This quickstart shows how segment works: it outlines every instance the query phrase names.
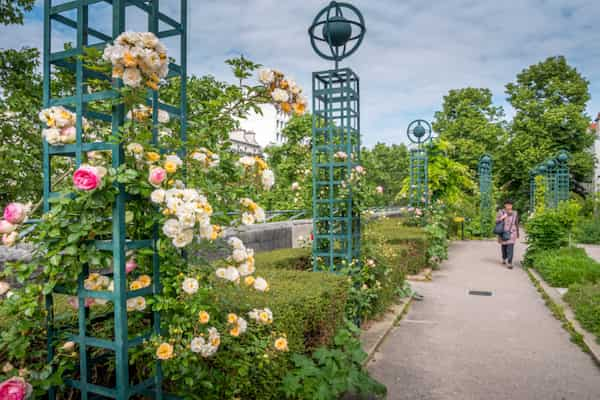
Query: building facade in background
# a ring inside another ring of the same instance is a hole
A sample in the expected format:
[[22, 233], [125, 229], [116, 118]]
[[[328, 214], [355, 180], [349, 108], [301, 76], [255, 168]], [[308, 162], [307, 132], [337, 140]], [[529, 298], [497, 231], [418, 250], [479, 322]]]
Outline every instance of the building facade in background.
[[260, 155], [266, 146], [285, 143], [286, 139], [283, 134], [283, 130], [289, 121], [289, 116], [279, 111], [271, 105], [267, 104], [260, 107], [262, 114], [251, 111], [245, 119], [240, 119], [240, 129], [230, 133], [230, 139], [232, 142], [232, 149], [237, 152], [248, 155]]

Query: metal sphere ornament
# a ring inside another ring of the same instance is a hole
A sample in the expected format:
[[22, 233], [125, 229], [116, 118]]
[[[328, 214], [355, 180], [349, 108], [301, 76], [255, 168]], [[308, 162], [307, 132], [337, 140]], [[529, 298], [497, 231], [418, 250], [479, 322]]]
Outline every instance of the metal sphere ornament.
[[556, 162], [555, 161], [551, 159], [552, 160], [548, 160], [546, 164], [548, 169], [552, 169], [556, 166]]
[[410, 141], [417, 144], [420, 144], [428, 140], [431, 136], [432, 130], [431, 125], [427, 121], [419, 119], [411, 122], [407, 129], [407, 135]]
[[544, 174], [546, 172], [547, 168], [545, 165], [541, 165], [538, 169], [538, 170], [540, 174]]
[[482, 164], [487, 164], [487, 165], [491, 164], [491, 158], [490, 156], [486, 154], [481, 157], [480, 162]]
[[[364, 37], [366, 30], [365, 20], [359, 10], [351, 4], [347, 3], [332, 1], [329, 5], [322, 9], [316, 16], [308, 31], [313, 49], [320, 57], [335, 62], [335, 67], [337, 70], [339, 61], [352, 55], [359, 47]], [[329, 52], [327, 53], [325, 49], [318, 45], [327, 44]]]
[[557, 157], [557, 160], [561, 163], [565, 163], [569, 160], [569, 156], [567, 152], [563, 150], [561, 151], [560, 151]]

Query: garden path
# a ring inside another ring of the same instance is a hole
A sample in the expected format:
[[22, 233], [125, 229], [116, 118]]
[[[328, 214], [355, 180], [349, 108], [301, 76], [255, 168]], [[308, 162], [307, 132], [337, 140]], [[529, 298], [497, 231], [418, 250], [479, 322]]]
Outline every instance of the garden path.
[[[368, 365], [370, 372], [388, 387], [388, 399], [417, 400], [501, 400], [600, 400], [600, 370], [588, 355], [570, 341], [570, 336], [552, 315], [525, 272], [519, 267], [509, 270], [500, 265], [498, 244], [491, 241], [454, 242], [451, 246], [449, 259], [434, 276], [433, 282], [413, 284], [415, 288], [426, 297], [422, 302], [413, 302], [407, 315], [388, 335]], [[469, 290], [493, 291], [492, 297], [467, 295]], [[521, 259], [525, 246], [517, 243], [516, 260]]]

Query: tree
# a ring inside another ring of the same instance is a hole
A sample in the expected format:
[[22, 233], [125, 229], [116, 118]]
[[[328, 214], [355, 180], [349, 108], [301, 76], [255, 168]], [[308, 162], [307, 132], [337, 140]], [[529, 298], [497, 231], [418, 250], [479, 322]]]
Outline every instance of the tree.
[[395, 201], [395, 197], [402, 187], [403, 181], [408, 176], [409, 163], [408, 150], [404, 144], [398, 145], [394, 144], [390, 146], [382, 143], [378, 143], [371, 149], [363, 148], [361, 152], [361, 162], [368, 172], [369, 176], [369, 180], [373, 185], [382, 187], [383, 191], [382, 195], [377, 197], [377, 205], [383, 206], [392, 205]]
[[[593, 133], [588, 131], [589, 119], [585, 112], [586, 104], [590, 100], [589, 83], [574, 67], [570, 66], [563, 56], [549, 58], [518, 73], [516, 81], [506, 84], [507, 99], [516, 111], [510, 130], [510, 139], [503, 148], [497, 170], [502, 182], [504, 191], [516, 198], [518, 207], [526, 208], [529, 182], [529, 171], [537, 164], [554, 155], [560, 150], [565, 148], [571, 155], [569, 166], [576, 182], [583, 182], [589, 179], [593, 169], [594, 161], [590, 149], [594, 140]], [[580, 185], [576, 190], [583, 193]]]
[[24, 11], [31, 11], [34, 5], [35, 0], [0, 0], [0, 24], [4, 25], [15, 24], [23, 24]]
[[442, 110], [435, 113], [433, 128], [445, 140], [452, 143], [454, 150], [448, 155], [460, 163], [468, 165], [475, 172], [479, 158], [486, 152], [496, 156], [500, 148], [500, 144], [505, 140], [506, 136], [503, 119], [504, 113], [502, 108], [493, 104], [491, 91], [486, 88], [470, 88], [455, 89], [450, 90], [443, 100]]

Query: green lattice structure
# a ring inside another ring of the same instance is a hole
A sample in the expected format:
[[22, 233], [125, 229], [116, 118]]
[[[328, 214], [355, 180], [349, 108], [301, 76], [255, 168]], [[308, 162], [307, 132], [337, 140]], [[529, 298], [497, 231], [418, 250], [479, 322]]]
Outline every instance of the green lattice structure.
[[[63, 2], [53, 5], [51, 0], [44, 0], [44, 107], [62, 105], [77, 114], [77, 143], [59, 146], [43, 143], [43, 196], [44, 212], [50, 211], [51, 205], [50, 199], [57, 196], [52, 183], [52, 157], [73, 157], [77, 166], [81, 165], [84, 153], [94, 150], [112, 152], [112, 167], [118, 168], [124, 161], [123, 147], [116, 139], [125, 117], [124, 105], [113, 105], [109, 113], [93, 106], [93, 102], [105, 102], [118, 98], [117, 90], [122, 84], [120, 80], [112, 80], [112, 90], [88, 93], [86, 84], [89, 79], [111, 79], [85, 68], [81, 56], [86, 46], [102, 49], [126, 29], [127, 9], [134, 9], [147, 15], [147, 30], [156, 34], [159, 39], [176, 38], [180, 47], [179, 66], [171, 62], [167, 79], [181, 78], [180, 104], [170, 105], [159, 103], [157, 91], [148, 90], [147, 104], [153, 107], [153, 121], [156, 126], [159, 108], [168, 112], [171, 116], [180, 120], [180, 138], [186, 140], [186, 72], [187, 0], [179, 0], [180, 12], [178, 21], [163, 13], [158, 0], [103, 0], [112, 12], [112, 27], [110, 33], [102, 32], [94, 23], [91, 7], [102, 0], [80, 0]], [[153, 375], [140, 382], [131, 382], [129, 349], [140, 345], [152, 335], [160, 333], [160, 315], [155, 312], [151, 313], [151, 327], [146, 333], [132, 338], [129, 334], [126, 300], [133, 297], [155, 295], [161, 292], [159, 257], [157, 250], [158, 231], [155, 227], [152, 237], [134, 241], [126, 236], [125, 215], [126, 203], [131, 199], [122, 186], [117, 185], [118, 193], [112, 212], [112, 239], [93, 242], [99, 250], [112, 253], [114, 267], [111, 273], [114, 283], [114, 292], [85, 290], [82, 283], [89, 272], [88, 265], [82, 265], [82, 271], [78, 280], [77, 296], [79, 301], [77, 333], [69, 339], [79, 344], [79, 370], [77, 376], [66, 380], [67, 386], [76, 389], [80, 399], [107, 398], [123, 400], [142, 393], [155, 399], [163, 399], [161, 364], [156, 362]], [[153, 269], [152, 286], [134, 291], [128, 291], [125, 264], [126, 250], [147, 249], [154, 252], [152, 259]], [[112, 315], [105, 317], [114, 320], [114, 340], [96, 338], [88, 329], [91, 319], [88, 309], [84, 307], [86, 298], [109, 300], [113, 305]], [[115, 367], [115, 387], [107, 387], [94, 384], [90, 373], [95, 361], [89, 356], [92, 349], [103, 349], [114, 353]], [[52, 97], [51, 74], [57, 67], [73, 74], [75, 85], [74, 94], [64, 97]], [[112, 126], [112, 140], [101, 142], [88, 142], [83, 133], [82, 117]], [[56, 292], [47, 297], [48, 319], [48, 343], [49, 363], [53, 358], [57, 337], [60, 333], [54, 322], [53, 302], [56, 294], [73, 294], [57, 286]], [[76, 40], [71, 49], [57, 51], [51, 48], [58, 23], [62, 29], [73, 29], [76, 33]], [[49, 390], [49, 399], [57, 399], [57, 388]], [[155, 144], [158, 134], [155, 129], [153, 136]]]
[[530, 181], [529, 192], [529, 212], [531, 213], [535, 211], [536, 199], [536, 177], [538, 176], [538, 172], [537, 168], [535, 168], [530, 171], [529, 176]]
[[569, 200], [570, 194], [570, 173], [568, 163], [569, 158], [569, 154], [565, 151], [560, 151], [556, 158], [557, 165], [555, 170], [556, 204], [558, 205], [560, 202]]
[[493, 204], [492, 191], [493, 187], [492, 182], [492, 178], [493, 164], [491, 156], [486, 154], [481, 157], [478, 164], [479, 185], [480, 193], [480, 207], [481, 229], [481, 236], [484, 237], [488, 236], [492, 231], [494, 221], [492, 213], [493, 211]]
[[551, 208], [556, 208], [557, 204], [556, 170], [557, 165], [555, 159], [550, 159], [546, 161], [546, 207]]
[[[353, 168], [360, 163], [360, 107], [359, 78], [350, 68], [313, 72], [313, 105], [312, 150], [313, 185], [313, 266], [316, 271], [326, 265], [332, 272], [360, 257], [360, 213], [354, 202], [350, 180]], [[340, 157], [343, 152], [346, 156]]]
[[424, 120], [415, 120], [409, 124], [407, 131], [407, 135], [410, 141], [417, 146], [410, 150], [409, 179], [410, 186], [409, 189], [409, 207], [424, 210], [428, 207], [429, 200], [428, 173], [428, 153], [425, 144], [431, 137], [432, 130], [430, 124]]

